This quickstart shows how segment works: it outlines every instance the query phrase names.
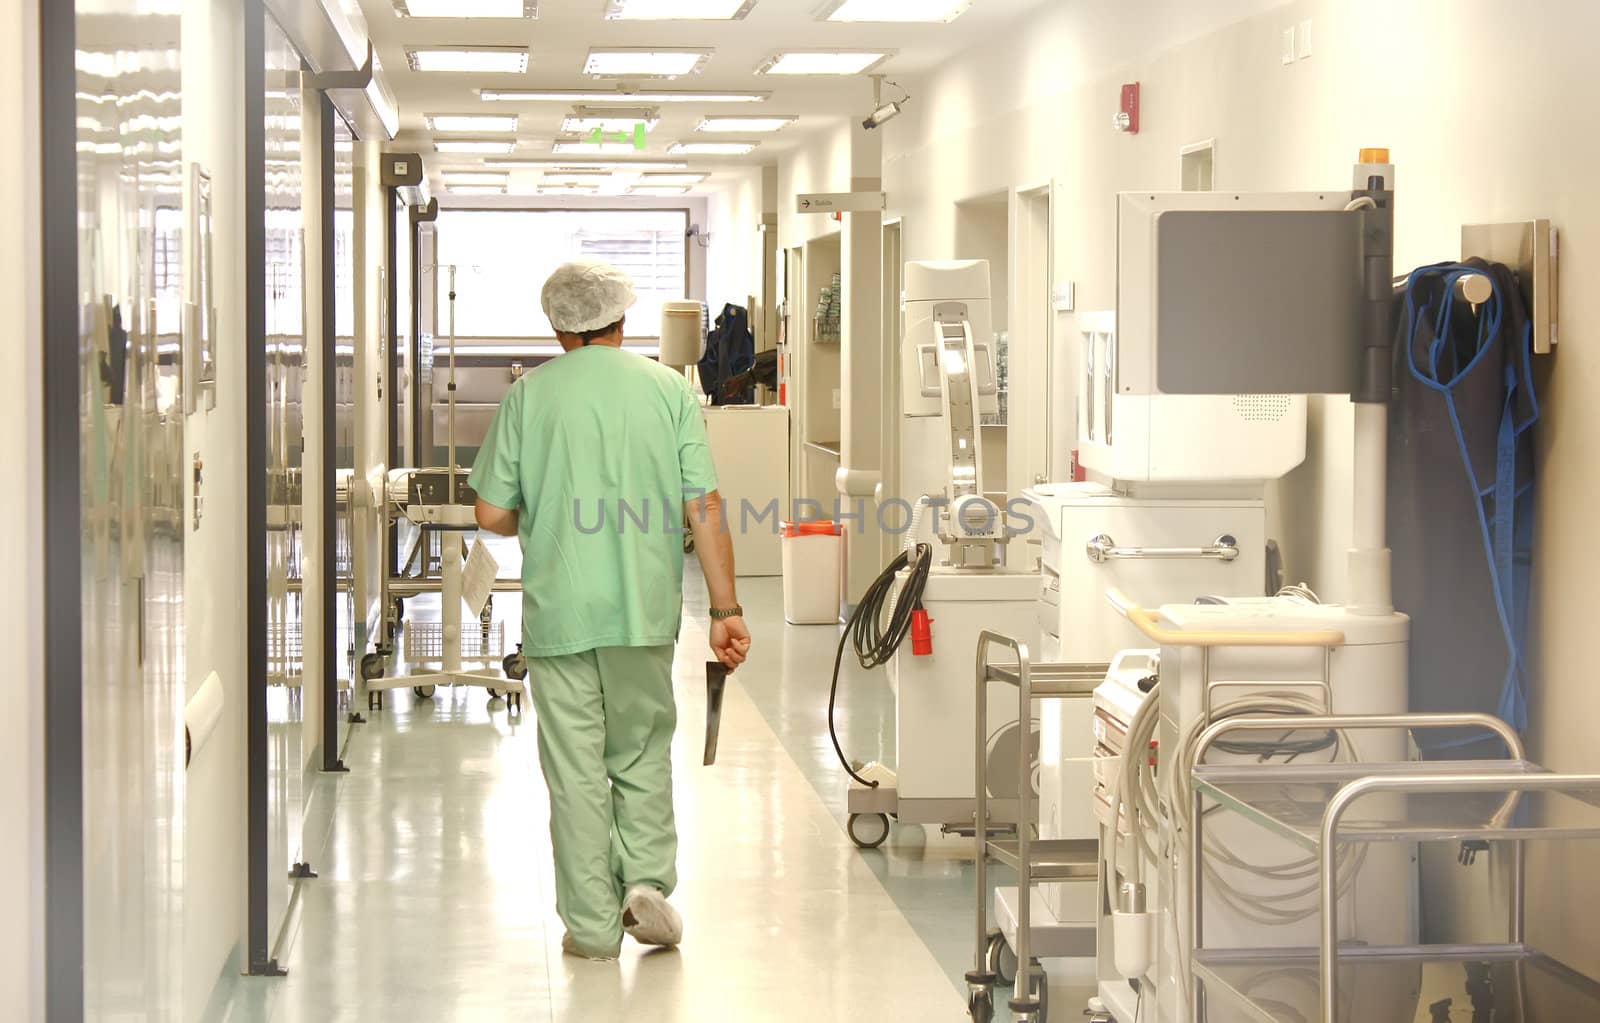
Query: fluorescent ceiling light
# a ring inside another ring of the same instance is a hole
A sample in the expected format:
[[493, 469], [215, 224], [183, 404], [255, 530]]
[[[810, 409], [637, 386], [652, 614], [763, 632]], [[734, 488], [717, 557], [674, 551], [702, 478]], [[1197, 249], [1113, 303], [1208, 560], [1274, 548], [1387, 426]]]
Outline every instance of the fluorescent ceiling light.
[[579, 140], [558, 140], [553, 143], [552, 152], [558, 154], [619, 155], [633, 154], [638, 151], [632, 143], [605, 142], [597, 143]]
[[608, 171], [631, 172], [687, 170], [688, 164], [683, 161], [664, 161], [642, 162], [614, 161], [512, 159], [487, 159], [483, 162], [486, 167], [506, 170], [519, 169], [551, 171]]
[[749, 142], [680, 142], [668, 148], [671, 155], [744, 155], [753, 151], [759, 143]]
[[483, 140], [434, 140], [434, 147], [437, 152], [448, 154], [486, 154], [509, 155], [515, 148], [516, 144], [515, 140]]
[[826, 20], [838, 22], [919, 22], [942, 23], [953, 21], [968, 9], [972, 0], [833, 0], [825, 10], [823, 16]]
[[504, 172], [494, 172], [446, 171], [440, 176], [446, 188], [451, 188], [455, 186], [490, 185], [506, 186], [508, 175]]
[[625, 103], [637, 105], [643, 103], [757, 103], [766, 101], [771, 95], [765, 92], [713, 92], [630, 90], [597, 91], [593, 90], [527, 89], [483, 89], [479, 91], [480, 100], [489, 101], [575, 103]]
[[606, 18], [614, 20], [731, 20], [744, 18], [754, 5], [755, 0], [608, 0]]
[[553, 187], [540, 187], [537, 194], [545, 196], [573, 196], [590, 197], [598, 194], [598, 189], [593, 186], [557, 186]]
[[628, 194], [636, 196], [677, 196], [687, 194], [690, 189], [682, 187], [633, 187], [628, 190]]
[[403, 17], [426, 18], [537, 18], [537, 0], [393, 0], [396, 13]]
[[484, 47], [425, 48], [406, 47], [407, 62], [412, 70], [422, 72], [474, 73], [525, 73], [528, 67], [529, 51], [524, 47]]
[[602, 110], [578, 107], [563, 120], [561, 131], [571, 133], [588, 134], [598, 129], [604, 133], [619, 132], [632, 134], [641, 123], [647, 131], [653, 130], [659, 122], [659, 110], [652, 108]]
[[711, 50], [687, 49], [616, 48], [589, 51], [584, 73], [596, 77], [656, 78], [672, 78], [695, 73], [711, 55]]
[[707, 173], [648, 173], [640, 176], [639, 185], [643, 187], [668, 187], [691, 186], [701, 183], [709, 177]]
[[446, 114], [425, 114], [425, 123], [429, 130], [441, 133], [457, 133], [462, 134], [475, 132], [504, 133], [516, 132], [518, 125], [518, 118], [514, 115], [468, 115]]
[[791, 51], [777, 54], [757, 69], [757, 73], [773, 75], [852, 75], [866, 72], [886, 60], [891, 55], [884, 51]]
[[478, 196], [501, 195], [506, 194], [506, 188], [502, 186], [461, 186], [455, 187], [447, 186], [446, 190], [456, 196]]
[[776, 132], [795, 122], [798, 117], [774, 115], [762, 117], [724, 116], [712, 116], [703, 118], [695, 131], [706, 133], [759, 133]]

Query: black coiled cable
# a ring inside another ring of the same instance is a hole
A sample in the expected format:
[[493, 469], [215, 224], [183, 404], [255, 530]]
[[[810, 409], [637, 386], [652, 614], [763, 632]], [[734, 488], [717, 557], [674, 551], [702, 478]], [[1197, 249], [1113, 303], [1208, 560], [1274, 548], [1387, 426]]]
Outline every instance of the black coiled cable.
[[[900, 553], [867, 589], [841, 635], [835, 659], [828, 706], [828, 730], [834, 749], [842, 766], [854, 781], [869, 788], [877, 788], [879, 783], [864, 778], [856, 771], [844, 754], [835, 726], [835, 712], [842, 659], [847, 643], [853, 643], [855, 655], [864, 669], [871, 670], [890, 661], [910, 631], [913, 613], [922, 607], [922, 597], [931, 570], [932, 546], [920, 542], [912, 551]], [[899, 573], [909, 568], [909, 576], [891, 614], [886, 612]]]

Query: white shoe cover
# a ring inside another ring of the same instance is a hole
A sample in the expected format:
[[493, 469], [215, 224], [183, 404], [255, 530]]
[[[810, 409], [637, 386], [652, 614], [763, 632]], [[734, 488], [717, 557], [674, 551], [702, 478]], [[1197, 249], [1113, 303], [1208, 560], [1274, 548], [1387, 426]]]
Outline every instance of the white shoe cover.
[[562, 948], [565, 954], [586, 959], [592, 962], [612, 962], [616, 960], [617, 956], [604, 956], [591, 954], [580, 949], [569, 932], [563, 935]]
[[642, 944], [669, 947], [677, 946], [681, 942], [683, 929], [681, 917], [658, 889], [649, 885], [636, 885], [628, 891], [623, 904], [623, 920], [626, 933]]

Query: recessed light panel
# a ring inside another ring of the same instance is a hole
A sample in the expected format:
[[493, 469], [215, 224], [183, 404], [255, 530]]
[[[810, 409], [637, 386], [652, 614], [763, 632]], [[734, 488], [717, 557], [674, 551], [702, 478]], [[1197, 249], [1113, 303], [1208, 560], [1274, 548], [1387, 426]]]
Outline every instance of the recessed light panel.
[[624, 155], [635, 154], [637, 150], [632, 143], [608, 142], [592, 142], [580, 140], [557, 140], [552, 147], [552, 152], [558, 154], [613, 155]]
[[688, 193], [690, 189], [683, 187], [646, 187], [642, 186], [629, 189], [627, 194], [635, 196], [659, 197], [680, 196]]
[[599, 190], [593, 186], [554, 186], [539, 188], [537, 194], [545, 196], [592, 197], [597, 195]]
[[508, 155], [515, 150], [515, 140], [479, 140], [435, 140], [434, 145], [436, 151], [445, 154], [485, 154]]
[[596, 109], [579, 107], [564, 119], [561, 128], [564, 132], [586, 134], [598, 130], [603, 133], [620, 132], [631, 134], [642, 124], [646, 131], [653, 130], [659, 122], [659, 111], [653, 108], [636, 108]]
[[394, 0], [395, 11], [402, 17], [426, 18], [537, 18], [537, 0]]
[[514, 159], [487, 159], [482, 162], [486, 167], [509, 170], [573, 171], [577, 172], [592, 171], [644, 172], [649, 171], [686, 171], [689, 165], [684, 161], [642, 161], [638, 162], [609, 160], [558, 160]]
[[747, 117], [735, 116], [703, 118], [695, 130], [705, 133], [767, 133], [779, 131], [795, 122], [799, 118], [791, 116]]
[[481, 115], [425, 114], [425, 122], [428, 129], [435, 132], [450, 134], [461, 134], [477, 132], [500, 133], [514, 133], [518, 126], [518, 118], [514, 115]]
[[890, 54], [883, 51], [793, 51], [778, 54], [760, 68], [757, 72], [772, 75], [852, 75], [866, 72], [886, 60]]
[[952, 21], [966, 11], [971, 4], [971, 0], [834, 0], [825, 11], [826, 20], [841, 22], [914, 22], [943, 23]]
[[675, 78], [696, 72], [712, 53], [708, 50], [686, 49], [620, 48], [590, 51], [584, 73], [595, 77], [652, 78]]
[[669, 153], [673, 155], [708, 155], [729, 156], [744, 155], [753, 151], [758, 144], [753, 142], [681, 142], [670, 147]]
[[606, 17], [613, 20], [731, 20], [746, 17], [756, 0], [607, 0]]
[[456, 196], [483, 196], [502, 195], [506, 194], [505, 186], [488, 186], [476, 185], [474, 186], [461, 186], [457, 187], [447, 186], [446, 190]]
[[670, 103], [761, 103], [771, 97], [769, 92], [710, 92], [631, 90], [600, 91], [584, 90], [483, 89], [479, 91], [480, 100], [489, 101], [518, 102], [561, 102], [581, 104], [608, 103], [647, 104]]
[[408, 63], [412, 70], [422, 72], [463, 73], [526, 73], [530, 54], [525, 47], [455, 47], [451, 48], [406, 48]]
[[710, 175], [703, 173], [647, 173], [640, 176], [639, 181], [639, 186], [670, 187], [685, 187], [700, 184]]
[[452, 188], [456, 186], [497, 186], [504, 187], [508, 179], [507, 173], [502, 172], [445, 171], [441, 176], [441, 180], [446, 188]]

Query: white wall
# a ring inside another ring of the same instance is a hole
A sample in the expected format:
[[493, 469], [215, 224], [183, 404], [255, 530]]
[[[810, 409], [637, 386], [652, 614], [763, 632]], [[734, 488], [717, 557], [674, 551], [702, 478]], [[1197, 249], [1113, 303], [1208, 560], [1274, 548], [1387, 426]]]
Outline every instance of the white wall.
[[851, 123], [841, 121], [818, 132], [802, 147], [785, 155], [779, 166], [778, 197], [779, 235], [783, 248], [792, 248], [814, 238], [839, 230], [839, 225], [827, 216], [797, 214], [793, 197], [806, 193], [850, 191], [853, 174]]
[[[1600, 229], [1600, 200], [1591, 186], [1600, 151], [1585, 101], [1596, 96], [1591, 44], [1600, 28], [1600, 7], [1586, 0], [1508, 1], [1228, 0], [1200, 5], [1169, 0], [1079, 0], [1052, 4], [925, 79], [905, 81], [915, 97], [903, 117], [885, 127], [885, 182], [892, 210], [905, 216], [905, 258], [954, 258], [955, 202], [999, 189], [1058, 179], [1058, 277], [1077, 281], [1079, 310], [1109, 308], [1114, 300], [1113, 193], [1121, 189], [1177, 189], [1180, 145], [1215, 136], [1219, 189], [1272, 190], [1345, 187], [1359, 147], [1389, 146], [1399, 167], [1398, 267], [1456, 257], [1461, 223], [1549, 217], [1563, 230], [1562, 349], [1542, 397], [1539, 533], [1534, 614], [1534, 754], [1558, 770], [1600, 770], [1592, 737], [1600, 700], [1585, 678], [1587, 605], [1595, 557], [1589, 522], [1600, 491], [1592, 447], [1600, 428], [1600, 358], [1590, 337], [1600, 316], [1594, 291], [1580, 287], [1598, 263], [1587, 241]], [[1284, 533], [1291, 575], [1306, 578], [1329, 598], [1343, 595], [1351, 486], [1348, 402], [1315, 402], [1309, 461], [1282, 486]], [[1600, 971], [1600, 884], [1577, 853], [1542, 857], [1533, 873], [1531, 937], [1582, 969]], [[1143, 85], [1143, 131], [1138, 137], [1119, 136], [1110, 128], [1121, 82]], [[1290, 67], [1280, 63], [1281, 31], [1304, 18], [1314, 18], [1314, 56]], [[813, 153], [787, 169], [784, 196], [827, 176]]]
[[186, 449], [200, 454], [204, 464], [204, 517], [198, 530], [187, 520], [185, 590], [188, 693], [191, 698], [209, 672], [216, 671], [224, 684], [226, 708], [213, 736], [195, 755], [188, 772], [185, 841], [184, 1011], [187, 1020], [197, 1020], [244, 934], [246, 898], [246, 795], [247, 637], [245, 523], [245, 322], [243, 110], [243, 13], [231, 0], [188, 0], [182, 21], [184, 163], [197, 162], [212, 174], [215, 221], [215, 300], [219, 311], [216, 409], [191, 415], [186, 426]]
[[[0, 36], [0, 136], [10, 140], [0, 160], [0, 208], [11, 212], [0, 220], [0, 263], [13, 269], [0, 277], [0, 306], [12, 311], [11, 325], [0, 341], [0, 352], [11, 371], [0, 375], [0, 462], [14, 475], [9, 495], [0, 505], [0, 527], [9, 538], [38, 538], [43, 528], [42, 350], [39, 195], [42, 182], [39, 119], [38, 4], [32, 0], [0, 0], [0, 23], [12, 28]], [[44, 1021], [44, 831], [43, 608], [38, 596], [44, 587], [43, 548], [36, 542], [15, 543], [12, 580], [0, 597], [0, 649], [6, 650], [6, 713], [0, 716], [0, 817], [7, 825], [0, 834], [0, 986], [11, 1014], [21, 1023]]]
[[762, 257], [759, 227], [762, 213], [762, 168], [753, 167], [741, 171], [707, 200], [707, 219], [710, 241], [705, 250], [707, 267], [705, 300], [714, 318], [725, 303], [747, 305], [750, 297], [762, 294]]

